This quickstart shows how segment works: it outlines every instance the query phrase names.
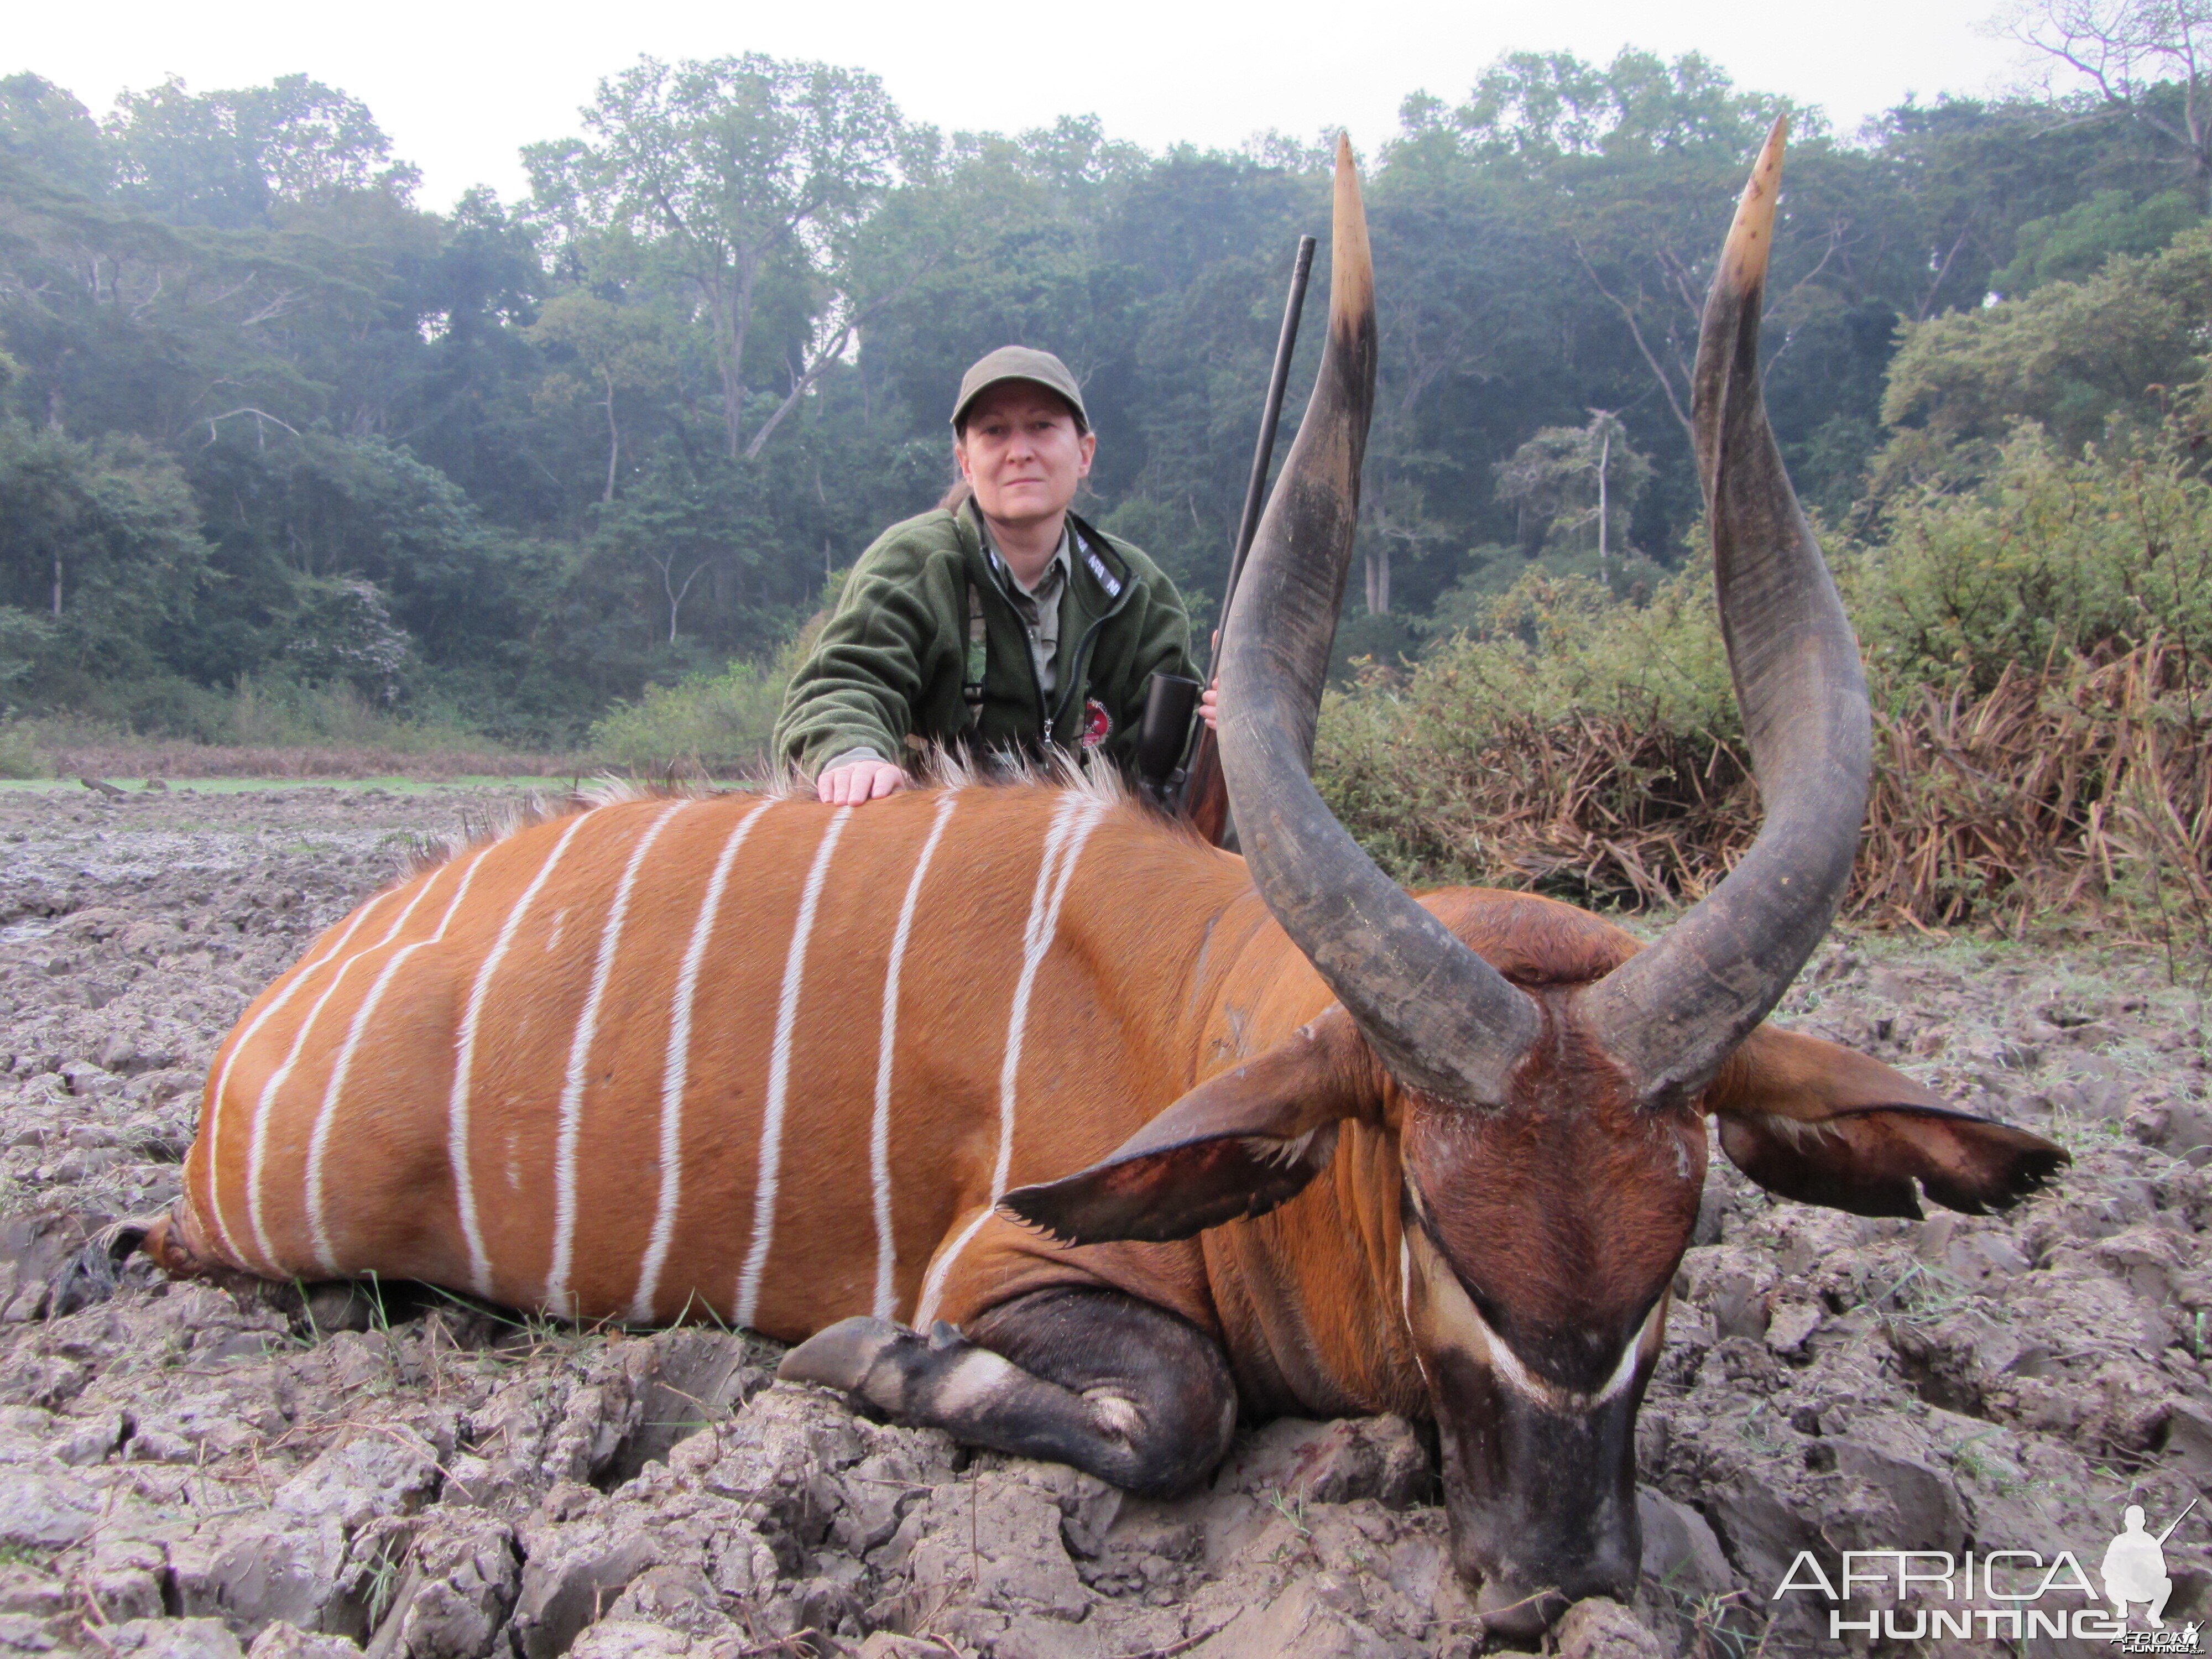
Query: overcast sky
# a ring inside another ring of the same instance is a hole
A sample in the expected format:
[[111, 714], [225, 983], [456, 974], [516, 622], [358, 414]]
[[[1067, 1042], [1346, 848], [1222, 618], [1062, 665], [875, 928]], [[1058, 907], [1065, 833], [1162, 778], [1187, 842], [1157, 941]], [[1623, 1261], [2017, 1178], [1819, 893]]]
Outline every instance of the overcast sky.
[[423, 205], [443, 208], [473, 183], [520, 194], [519, 144], [576, 131], [576, 112], [601, 77], [647, 53], [670, 59], [758, 51], [862, 68], [878, 74], [908, 116], [950, 128], [1020, 131], [1066, 114], [1097, 113], [1111, 135], [1156, 149], [1177, 141], [1231, 147], [1271, 127], [1304, 138], [1340, 124], [1364, 149], [1392, 133], [1400, 100], [1419, 88], [1456, 102], [1501, 51], [1567, 49], [1601, 63], [1626, 44], [1671, 56], [1694, 50], [1719, 63], [1740, 84], [1822, 105], [1842, 131], [1911, 94], [1984, 94], [2018, 74], [2018, 49], [1989, 36], [1983, 25], [2002, 0], [1870, 0], [1819, 7], [1795, 0], [1587, 0], [1560, 9], [1493, 0], [1281, 0], [1271, 6], [1208, 0], [930, 3], [928, 0], [798, 0], [718, 5], [676, 0], [588, 4], [392, 0], [374, 4], [258, 3], [258, 0], [119, 0], [83, 7], [16, 3], [0, 37], [0, 70], [31, 70], [68, 88], [100, 114], [118, 93], [179, 75], [198, 91], [251, 84], [299, 70], [362, 99], [424, 179]]

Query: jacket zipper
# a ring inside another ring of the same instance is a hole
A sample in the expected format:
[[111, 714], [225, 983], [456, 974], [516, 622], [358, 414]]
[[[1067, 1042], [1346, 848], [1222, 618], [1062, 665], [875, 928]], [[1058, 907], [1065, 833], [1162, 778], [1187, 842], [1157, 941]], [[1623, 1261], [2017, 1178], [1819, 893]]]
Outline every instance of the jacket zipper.
[[1062, 696], [1058, 714], [1046, 723], [1047, 743], [1053, 743], [1059, 723], [1068, 713], [1076, 691], [1084, 686], [1088, 654], [1103, 624], [1117, 612], [1127, 599], [1127, 590], [1109, 611], [1095, 619], [1079, 640], [1077, 651], [1071, 661], [1071, 684]]
[[1038, 718], [1038, 729], [1043, 733], [1046, 744], [1052, 741], [1053, 721], [1037, 673], [1033, 653], [1028, 648], [1022, 616], [1006, 590], [1001, 577], [1001, 567], [986, 544], [982, 560], [994, 592], [1006, 610], [1013, 614], [1015, 630], [1021, 646], [1020, 655], [1029, 672], [1033, 698], [1033, 708]]
[[[1106, 611], [1095, 618], [1079, 640], [1078, 647], [1070, 660], [1070, 685], [1062, 692], [1057, 713], [1048, 708], [1033, 655], [1024, 639], [1021, 654], [1028, 667], [1041, 731], [1047, 747], [1054, 744], [1060, 720], [1066, 715], [1077, 690], [1085, 684], [1085, 666], [1099, 630], [1127, 605], [1134, 587], [1133, 580], [1127, 581]], [[1000, 598], [1014, 614], [1018, 633], [1024, 628], [1018, 611], [1000, 580], [1002, 567], [989, 553], [987, 544], [983, 562]], [[1086, 545], [1082, 537], [1070, 526], [1071, 553], [1080, 553]], [[1071, 592], [1075, 573], [1071, 568], [1068, 579]]]
[[[1104, 623], [1116, 616], [1128, 602], [1135, 585], [1133, 579], [1125, 581], [1120, 592], [1080, 636], [1077, 650], [1070, 659], [1070, 685], [1063, 691], [1058, 713], [1045, 723], [1047, 744], [1054, 742], [1060, 720], [1066, 717], [1079, 690], [1086, 684], [1087, 658]], [[1081, 534], [1070, 525], [1071, 552], [1081, 555], [1090, 550]], [[1074, 572], [1071, 569], [1070, 580], [1072, 585]]]

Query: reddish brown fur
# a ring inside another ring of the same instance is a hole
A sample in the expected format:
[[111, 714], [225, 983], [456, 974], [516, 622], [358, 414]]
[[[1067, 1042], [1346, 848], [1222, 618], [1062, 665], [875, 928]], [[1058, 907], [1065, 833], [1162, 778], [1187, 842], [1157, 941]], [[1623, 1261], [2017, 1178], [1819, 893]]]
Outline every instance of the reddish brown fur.
[[[1669, 1281], [1695, 1219], [1707, 1152], [1703, 1122], [1694, 1113], [1639, 1111], [1620, 1073], [1571, 1035], [1558, 1045], [1567, 1052], [1523, 1069], [1524, 1091], [1510, 1111], [1480, 1114], [1418, 1105], [1410, 1114], [1405, 1148], [1407, 1173], [1427, 1195], [1436, 1240], [1487, 1322], [1526, 1364], [1563, 1386], [1595, 1390]], [[1545, 998], [1556, 1023], [1562, 997]]]
[[[1561, 1036], [1531, 1060], [1526, 1109], [1476, 1117], [1407, 1100], [1376, 1066], [1370, 1108], [1345, 1127], [1328, 1170], [1281, 1209], [1179, 1243], [1104, 1243], [1072, 1251], [999, 1214], [983, 1220], [948, 1272], [934, 1314], [961, 1322], [1035, 1288], [1103, 1284], [1174, 1310], [1224, 1340], [1246, 1399], [1265, 1410], [1425, 1412], [1421, 1377], [1398, 1304], [1401, 1152], [1430, 1194], [1442, 1245], [1499, 1330], [1560, 1383], [1587, 1387], [1662, 1288], [1693, 1215], [1705, 1144], [1698, 1120], [1638, 1116], [1612, 1071], [1571, 1033], [1572, 992], [1634, 951], [1628, 934], [1571, 908], [1528, 896], [1455, 890], [1423, 901], [1510, 976], [1541, 992]], [[149, 1242], [171, 1270], [220, 1263], [286, 1278], [321, 1272], [301, 1202], [307, 1140], [354, 1009], [395, 951], [416, 945], [365, 1034], [330, 1135], [325, 1193], [337, 1271], [472, 1285], [447, 1152], [456, 1036], [476, 976], [518, 899], [565, 833], [570, 850], [517, 929], [486, 1000], [471, 1092], [470, 1150], [494, 1297], [525, 1307], [541, 1303], [554, 1253], [550, 1195], [562, 1073], [612, 897], [639, 838], [671, 804], [643, 799], [534, 825], [371, 900], [344, 953], [319, 946], [257, 1002], [217, 1062], [173, 1228]], [[1101, 1160], [1202, 1079], [1274, 1047], [1330, 1006], [1324, 986], [1265, 912], [1237, 860], [1201, 847], [1132, 805], [1102, 806], [1045, 787], [962, 790], [923, 889], [905, 968], [890, 1120], [897, 1316], [915, 1317], [926, 1275], [989, 1203], [999, 1132], [999, 1074], [1024, 931], [1050, 820], [1097, 815], [1036, 983], [1021, 1065], [1009, 1185], [1050, 1180]], [[925, 790], [851, 813], [823, 884], [794, 1026], [781, 1182], [755, 1325], [787, 1340], [869, 1308], [874, 1255], [866, 1159], [878, 1007], [901, 898], [942, 796]], [[654, 1316], [730, 1316], [750, 1239], [769, 1046], [803, 885], [833, 810], [793, 799], [768, 806], [744, 842], [696, 994], [678, 1224]], [[580, 1316], [622, 1317], [635, 1289], [659, 1191], [655, 1139], [673, 982], [716, 855], [755, 799], [734, 795], [680, 806], [639, 874], [586, 1068], [570, 1283]], [[262, 1194], [269, 1255], [254, 1243], [244, 1188], [255, 1107], [317, 997], [343, 978], [270, 1104]], [[465, 870], [483, 865], [440, 944], [425, 945]], [[388, 945], [372, 947], [416, 897], [414, 915]], [[218, 1178], [226, 1235], [210, 1225]]]

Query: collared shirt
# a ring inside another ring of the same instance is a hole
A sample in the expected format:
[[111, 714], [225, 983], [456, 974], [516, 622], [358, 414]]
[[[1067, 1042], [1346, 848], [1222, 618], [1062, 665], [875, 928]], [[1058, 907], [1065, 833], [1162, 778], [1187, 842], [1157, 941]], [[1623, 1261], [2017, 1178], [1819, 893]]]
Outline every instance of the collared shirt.
[[1060, 540], [1034, 586], [1024, 587], [984, 533], [984, 548], [995, 569], [1007, 577], [1008, 597], [1023, 621], [1040, 689], [1048, 702], [1057, 692], [1056, 657], [1060, 631], [1060, 609], [1072, 573], [1072, 532], [1064, 522]]
[[[1048, 707], [1057, 691], [1056, 658], [1060, 630], [1060, 609], [1072, 574], [1072, 528], [1064, 524], [1061, 539], [1033, 588], [1023, 586], [992, 544], [987, 529], [982, 537], [985, 553], [994, 569], [1006, 578], [1005, 589], [1024, 625], [1038, 683]], [[867, 744], [843, 751], [822, 767], [824, 772], [860, 761], [881, 761], [886, 758]]]
[[[1147, 675], [1155, 669], [1191, 676], [1188, 620], [1171, 580], [1139, 550], [1101, 533], [1069, 513], [1068, 576], [1060, 600], [1056, 692], [1050, 708], [1037, 710], [1037, 675], [1012, 590], [988, 558], [975, 509], [936, 509], [891, 527], [862, 555], [808, 659], [794, 672], [777, 727], [778, 753], [818, 775], [831, 761], [854, 762], [863, 747], [907, 763], [933, 744], [945, 744], [978, 759], [999, 751], [1033, 752], [1048, 738], [1076, 747], [1100, 726], [1091, 701], [1107, 713], [1105, 737], [1092, 753], [1128, 770], [1142, 720]], [[980, 611], [988, 636], [978, 652], [974, 623]], [[1060, 729], [1048, 733], [1040, 712]]]

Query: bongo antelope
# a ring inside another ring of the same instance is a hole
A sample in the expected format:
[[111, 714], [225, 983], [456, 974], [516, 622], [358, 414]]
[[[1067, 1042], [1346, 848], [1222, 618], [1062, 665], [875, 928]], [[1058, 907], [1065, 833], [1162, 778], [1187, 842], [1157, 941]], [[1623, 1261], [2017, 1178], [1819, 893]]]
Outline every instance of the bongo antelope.
[[1203, 1478], [1246, 1414], [1399, 1412], [1436, 1422], [1456, 1563], [1504, 1629], [1537, 1630], [1574, 1597], [1632, 1592], [1638, 1559], [1632, 1431], [1698, 1208], [1711, 1120], [1726, 1155], [1771, 1192], [1869, 1215], [1917, 1215], [1917, 1194], [1969, 1212], [2015, 1202], [2066, 1160], [2049, 1141], [1954, 1110], [1872, 1059], [1761, 1024], [1826, 929], [1848, 880], [1869, 780], [1869, 712], [1855, 641], [1784, 472], [1760, 402], [1756, 337], [1784, 147], [1778, 125], [1744, 193], [1706, 308], [1695, 380], [1696, 431], [1727, 644], [1767, 816], [1758, 842], [1728, 878], [1648, 948], [1588, 913], [1528, 895], [1460, 889], [1407, 896], [1364, 856], [1307, 780], [1314, 722], [1352, 537], [1376, 350], [1369, 243], [1348, 149], [1338, 158], [1332, 307], [1320, 376], [1228, 621], [1219, 741], [1247, 858], [1221, 854], [1094, 783], [940, 784], [854, 810], [769, 794], [611, 800], [470, 849], [362, 905], [252, 1005], [214, 1064], [181, 1198], [143, 1244], [170, 1272], [413, 1278], [574, 1318], [659, 1323], [709, 1314], [793, 1343], [783, 1375], [848, 1390], [888, 1417], [1015, 1453], [1065, 1460], [1135, 1491], [1170, 1494]]

